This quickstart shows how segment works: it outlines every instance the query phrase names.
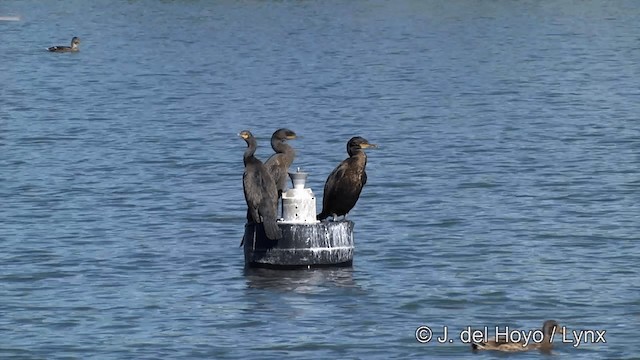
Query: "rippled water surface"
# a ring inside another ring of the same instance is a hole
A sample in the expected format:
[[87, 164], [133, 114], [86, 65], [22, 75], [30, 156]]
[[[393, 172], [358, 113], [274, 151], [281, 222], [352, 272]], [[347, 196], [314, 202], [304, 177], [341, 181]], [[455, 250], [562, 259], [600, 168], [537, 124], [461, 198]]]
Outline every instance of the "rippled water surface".
[[[557, 344], [554, 357], [572, 359], [635, 358], [640, 316], [640, 120], [640, 8], [635, 1], [215, 1], [7, 1], [0, 3], [0, 343], [0, 358], [189, 359], [193, 358], [430, 359], [494, 358], [493, 354], [473, 354], [458, 334], [467, 327], [539, 328], [546, 318], [572, 329], [606, 330], [606, 343]], [[356, 248], [353, 268], [301, 271], [245, 270], [239, 242], [243, 232], [245, 209], [241, 179], [244, 142], [235, 134], [248, 128], [259, 138], [258, 157], [269, 157], [268, 136], [278, 127], [289, 127], [303, 137], [293, 142], [298, 154], [294, 165], [311, 172], [309, 184], [320, 200], [325, 176], [346, 156], [345, 142], [357, 134], [381, 146], [369, 154], [369, 182], [350, 217], [355, 223]], [[423, 324], [433, 328], [437, 337], [447, 325], [453, 342], [420, 344], [414, 330]], [[80, 53], [56, 54], [45, 51], [47, 46], [68, 44], [72, 36], [81, 37]], [[517, 358], [541, 358], [535, 351]]]

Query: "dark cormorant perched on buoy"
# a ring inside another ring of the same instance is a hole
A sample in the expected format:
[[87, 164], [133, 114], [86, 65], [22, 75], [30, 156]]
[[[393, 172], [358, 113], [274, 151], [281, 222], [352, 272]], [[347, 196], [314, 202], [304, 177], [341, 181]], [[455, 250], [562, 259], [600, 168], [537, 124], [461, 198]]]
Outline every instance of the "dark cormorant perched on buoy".
[[279, 199], [282, 195], [282, 194], [287, 188], [287, 184], [289, 180], [288, 171], [295, 157], [295, 150], [285, 141], [296, 139], [297, 136], [295, 132], [285, 128], [281, 128], [274, 132], [271, 138], [271, 146], [275, 153], [264, 163], [265, 166], [271, 175], [276, 185]]
[[53, 52], [75, 52], [79, 51], [79, 49], [80, 39], [77, 37], [73, 37], [71, 41], [71, 46], [54, 46], [47, 48], [48, 51]]
[[247, 142], [247, 148], [244, 153], [243, 157], [245, 168], [243, 176], [243, 185], [245, 198], [248, 208], [248, 217], [252, 217], [253, 222], [257, 224], [262, 223], [264, 227], [265, 234], [268, 239], [273, 240], [282, 238], [282, 232], [276, 222], [278, 195], [277, 189], [273, 179], [262, 162], [254, 156], [257, 146], [257, 141], [250, 132], [245, 130], [238, 135]]
[[317, 220], [323, 220], [332, 215], [335, 221], [338, 216], [342, 216], [346, 217], [347, 213], [354, 207], [367, 180], [365, 169], [367, 161], [367, 157], [363, 149], [370, 148], [376, 148], [377, 145], [371, 144], [365, 139], [361, 137], [352, 137], [347, 144], [347, 150], [349, 157], [341, 162], [332, 172], [328, 177], [324, 186], [323, 203], [323, 207], [321, 213], [317, 215]]

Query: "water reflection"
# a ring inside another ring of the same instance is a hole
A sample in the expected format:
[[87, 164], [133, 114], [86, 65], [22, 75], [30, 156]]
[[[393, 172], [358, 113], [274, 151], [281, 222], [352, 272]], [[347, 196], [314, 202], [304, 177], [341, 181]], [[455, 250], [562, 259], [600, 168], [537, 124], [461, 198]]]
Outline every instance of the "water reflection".
[[353, 278], [353, 268], [347, 267], [343, 268], [327, 268], [296, 270], [280, 270], [257, 268], [245, 268], [244, 273], [248, 288], [267, 289], [283, 291], [290, 291], [300, 293], [316, 293], [332, 287], [349, 288], [358, 288]]

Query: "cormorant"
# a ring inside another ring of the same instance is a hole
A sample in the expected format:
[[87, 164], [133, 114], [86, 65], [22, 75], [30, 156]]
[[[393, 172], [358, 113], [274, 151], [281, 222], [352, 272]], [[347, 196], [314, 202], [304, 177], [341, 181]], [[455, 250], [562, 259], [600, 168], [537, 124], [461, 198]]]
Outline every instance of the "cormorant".
[[246, 141], [248, 146], [244, 153], [243, 157], [245, 168], [243, 176], [243, 185], [245, 198], [248, 208], [247, 220], [252, 220], [256, 223], [263, 223], [267, 238], [274, 240], [278, 239], [282, 237], [282, 233], [276, 222], [277, 204], [277, 190], [273, 179], [261, 161], [254, 156], [257, 146], [256, 140], [250, 132], [245, 130], [238, 135]]
[[328, 177], [324, 186], [323, 205], [321, 213], [317, 215], [317, 220], [323, 220], [332, 215], [335, 221], [337, 216], [342, 216], [346, 217], [347, 213], [354, 207], [367, 180], [365, 169], [367, 161], [367, 157], [363, 149], [378, 147], [374, 144], [371, 144], [365, 139], [361, 137], [352, 137], [347, 144], [347, 150], [349, 157], [341, 162], [332, 172]]
[[75, 52], [80, 51], [78, 47], [80, 43], [80, 39], [77, 37], [73, 37], [71, 41], [71, 46], [54, 46], [47, 48], [48, 51], [53, 52]]
[[294, 160], [295, 154], [294, 149], [285, 141], [296, 139], [297, 136], [295, 132], [285, 128], [281, 128], [274, 132], [271, 138], [271, 146], [275, 152], [264, 164], [275, 182], [278, 193], [278, 198], [280, 198], [283, 192], [286, 190], [289, 177], [288, 174], [288, 170]]

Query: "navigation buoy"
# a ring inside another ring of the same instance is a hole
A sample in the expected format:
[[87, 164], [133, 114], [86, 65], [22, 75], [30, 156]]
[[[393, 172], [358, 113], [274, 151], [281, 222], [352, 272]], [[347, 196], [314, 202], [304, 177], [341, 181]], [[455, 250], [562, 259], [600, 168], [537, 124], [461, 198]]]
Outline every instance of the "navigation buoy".
[[252, 267], [289, 268], [339, 266], [352, 266], [354, 245], [353, 236], [354, 223], [348, 220], [336, 221], [316, 221], [316, 199], [311, 189], [304, 186], [309, 173], [301, 172], [299, 168], [296, 173], [288, 173], [294, 186], [282, 194], [282, 218], [278, 220], [278, 225], [282, 231], [283, 237], [277, 240], [269, 240], [265, 235], [262, 224], [249, 223], [245, 224], [244, 245], [245, 266]]

